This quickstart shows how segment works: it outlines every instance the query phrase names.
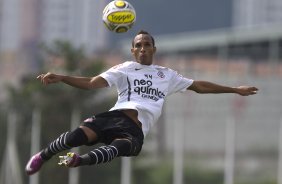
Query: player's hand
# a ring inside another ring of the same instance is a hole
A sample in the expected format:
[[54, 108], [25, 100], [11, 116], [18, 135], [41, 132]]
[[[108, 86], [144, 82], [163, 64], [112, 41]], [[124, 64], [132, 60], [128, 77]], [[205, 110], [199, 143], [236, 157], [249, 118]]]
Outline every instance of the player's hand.
[[49, 72], [45, 74], [39, 74], [41, 75], [37, 76], [37, 79], [41, 80], [41, 81], [44, 85], [48, 85], [48, 84], [60, 82], [62, 80], [62, 76], [60, 75], [54, 74]]
[[68, 155], [60, 156], [59, 155], [59, 160], [60, 158], [58, 165], [69, 167], [75, 167], [79, 166], [79, 164], [81, 160], [80, 156], [76, 153], [70, 152], [68, 153], [66, 154]]
[[240, 95], [243, 96], [247, 96], [256, 94], [258, 90], [259, 89], [255, 87], [245, 86], [240, 86], [236, 88], [236, 92]]

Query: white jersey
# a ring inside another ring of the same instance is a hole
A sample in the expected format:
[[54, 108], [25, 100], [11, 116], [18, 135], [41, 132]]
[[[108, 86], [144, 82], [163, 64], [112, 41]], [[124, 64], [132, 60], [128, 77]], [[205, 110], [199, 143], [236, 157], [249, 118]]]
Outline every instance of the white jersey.
[[192, 79], [185, 78], [172, 69], [167, 68], [156, 65], [142, 65], [136, 62], [132, 61], [128, 61], [121, 64], [113, 67], [99, 75], [107, 81], [110, 87], [115, 86], [118, 92], [118, 99], [114, 107], [110, 109], [110, 111], [114, 110], [129, 109], [134, 109], [138, 111], [138, 119], [142, 124], [142, 129], [145, 137], [149, 130], [158, 119], [160, 117], [165, 97], [169, 95], [177, 92], [184, 91], [193, 83]]

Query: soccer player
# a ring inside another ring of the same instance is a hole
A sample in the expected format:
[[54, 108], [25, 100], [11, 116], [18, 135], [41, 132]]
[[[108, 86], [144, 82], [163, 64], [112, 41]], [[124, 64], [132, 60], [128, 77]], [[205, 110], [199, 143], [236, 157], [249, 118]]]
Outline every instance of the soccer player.
[[199, 81], [186, 78], [180, 75], [175, 71], [171, 69], [153, 64], [153, 57], [156, 51], [154, 38], [147, 31], [139, 31], [132, 41], [132, 45], [131, 52], [136, 61], [127, 61], [111, 68], [98, 76], [90, 77], [82, 77], [61, 75], [52, 73], [41, 74], [37, 78], [45, 85], [61, 82], [77, 88], [86, 89], [92, 89], [109, 87], [113, 86], [117, 87], [118, 97], [116, 104], [108, 111], [91, 117], [85, 120], [77, 129], [63, 133], [40, 152], [31, 157], [26, 166], [26, 174], [31, 175], [39, 171], [42, 165], [53, 156], [62, 151], [84, 145], [93, 145], [97, 143], [104, 143], [105, 145], [95, 149], [86, 154], [80, 155], [76, 153], [69, 153], [62, 158], [61, 164], [71, 167], [98, 164], [108, 162], [116, 157], [125, 156], [136, 156], [140, 153], [143, 143], [144, 138], [161, 114], [162, 107], [165, 99], [168, 95], [178, 92], [189, 90], [195, 91], [197, 93], [235, 93], [244, 96], [256, 94], [258, 90], [256, 87], [247, 86], [231, 87], [220, 85], [206, 81]]

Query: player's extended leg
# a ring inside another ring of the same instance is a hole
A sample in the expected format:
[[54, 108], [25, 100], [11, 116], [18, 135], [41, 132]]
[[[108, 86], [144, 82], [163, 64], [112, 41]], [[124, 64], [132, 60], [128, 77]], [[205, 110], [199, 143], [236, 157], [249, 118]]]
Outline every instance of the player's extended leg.
[[81, 156], [81, 163], [78, 165], [88, 165], [104, 163], [109, 162], [115, 158], [115, 157], [124, 156], [130, 155], [131, 148], [132, 146], [131, 142], [127, 139], [116, 139], [109, 145], [103, 146], [96, 149], [95, 149], [87, 154]]
[[49, 146], [44, 149], [40, 152], [31, 157], [25, 168], [28, 175], [31, 175], [39, 171], [44, 162], [48, 160], [53, 156], [58, 153], [65, 150], [71, 149], [71, 148], [87, 144], [89, 141], [95, 141], [95, 138], [97, 138], [97, 135], [92, 130], [90, 135], [89, 132], [88, 132], [83, 129], [87, 129], [87, 127], [80, 127], [71, 132], [66, 132], [62, 134], [55, 140], [49, 144]]
[[75, 167], [85, 165], [90, 165], [104, 163], [109, 162], [112, 160], [116, 157], [123, 156], [137, 156], [139, 153], [141, 149], [142, 145], [135, 144], [136, 142], [126, 138], [122, 138], [124, 139], [115, 139], [110, 145], [102, 146], [86, 154], [80, 156], [77, 154], [73, 153], [69, 153], [65, 156], [60, 156], [61, 160], [59, 164], [64, 165], [68, 167]]

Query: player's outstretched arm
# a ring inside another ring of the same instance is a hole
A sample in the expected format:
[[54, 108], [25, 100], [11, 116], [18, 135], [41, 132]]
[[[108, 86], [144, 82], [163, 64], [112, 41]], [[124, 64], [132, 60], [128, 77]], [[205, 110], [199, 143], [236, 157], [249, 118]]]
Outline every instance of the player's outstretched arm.
[[259, 88], [248, 86], [244, 86], [234, 87], [224, 86], [213, 83], [206, 81], [194, 81], [192, 85], [187, 88], [189, 90], [195, 91], [195, 92], [204, 94], [205, 93], [235, 93], [244, 96], [252, 95], [257, 93], [258, 89]]
[[103, 78], [99, 76], [91, 77], [85, 77], [69, 76], [56, 74], [48, 72], [49, 73], [44, 74], [40, 74], [37, 78], [38, 79], [45, 85], [46, 85], [54, 83], [62, 82], [71, 86], [82, 89], [90, 89], [107, 87], [108, 85], [107, 81]]

